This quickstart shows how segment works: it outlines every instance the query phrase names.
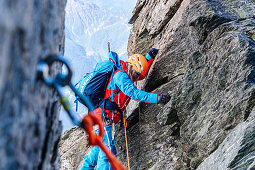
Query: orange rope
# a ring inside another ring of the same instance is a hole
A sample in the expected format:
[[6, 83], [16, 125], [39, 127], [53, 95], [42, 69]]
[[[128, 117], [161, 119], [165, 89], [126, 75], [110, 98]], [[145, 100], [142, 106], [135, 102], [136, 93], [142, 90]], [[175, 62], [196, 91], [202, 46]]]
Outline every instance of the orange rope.
[[[110, 152], [109, 152], [107, 147], [103, 144], [104, 127], [102, 122], [100, 118], [93, 114], [89, 114], [83, 118], [82, 121], [83, 127], [88, 134], [90, 144], [94, 146], [96, 145], [99, 146], [106, 155], [111, 165], [114, 170], [127, 170], [125, 166]], [[95, 134], [93, 131], [93, 126], [97, 124], [99, 127], [99, 135]]]
[[128, 146], [127, 137], [126, 129], [127, 125], [127, 121], [124, 117], [123, 120], [124, 118], [124, 123], [125, 135], [126, 147], [127, 155], [128, 169], [129, 170], [130, 170], [129, 156]]

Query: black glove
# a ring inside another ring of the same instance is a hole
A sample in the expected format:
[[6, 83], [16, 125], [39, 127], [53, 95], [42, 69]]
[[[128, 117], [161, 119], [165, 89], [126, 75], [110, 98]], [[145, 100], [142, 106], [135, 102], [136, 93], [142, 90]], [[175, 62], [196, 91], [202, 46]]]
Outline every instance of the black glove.
[[159, 50], [159, 49], [154, 48], [150, 48], [148, 52], [149, 55], [154, 59], [155, 59], [155, 57], [157, 54]]
[[163, 104], [164, 105], [168, 103], [171, 98], [171, 96], [167, 93], [161, 93], [163, 94], [159, 94], [158, 104]]

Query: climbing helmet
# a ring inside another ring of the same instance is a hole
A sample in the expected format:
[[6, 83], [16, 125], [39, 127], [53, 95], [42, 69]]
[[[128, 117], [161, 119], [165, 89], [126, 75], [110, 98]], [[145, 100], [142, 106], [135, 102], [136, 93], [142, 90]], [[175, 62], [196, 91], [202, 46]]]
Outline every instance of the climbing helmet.
[[144, 79], [147, 74], [149, 69], [149, 65], [147, 60], [143, 55], [139, 54], [135, 54], [132, 56], [130, 56], [128, 60], [127, 61], [127, 62], [132, 64], [133, 68], [135, 71], [136, 72], [140, 74], [142, 75], [139, 77], [139, 81], [140, 80]]

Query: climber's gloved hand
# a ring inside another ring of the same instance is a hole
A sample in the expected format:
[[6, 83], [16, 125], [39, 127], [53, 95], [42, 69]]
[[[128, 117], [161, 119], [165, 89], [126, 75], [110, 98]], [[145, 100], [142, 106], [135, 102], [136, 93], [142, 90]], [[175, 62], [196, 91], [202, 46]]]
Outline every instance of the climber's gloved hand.
[[163, 94], [159, 94], [158, 103], [159, 104], [163, 104], [164, 105], [168, 103], [170, 101], [171, 97], [168, 93], [161, 93]]
[[155, 59], [156, 56], [159, 50], [159, 49], [154, 48], [150, 48], [148, 51], [148, 53], [151, 57], [151, 58]]

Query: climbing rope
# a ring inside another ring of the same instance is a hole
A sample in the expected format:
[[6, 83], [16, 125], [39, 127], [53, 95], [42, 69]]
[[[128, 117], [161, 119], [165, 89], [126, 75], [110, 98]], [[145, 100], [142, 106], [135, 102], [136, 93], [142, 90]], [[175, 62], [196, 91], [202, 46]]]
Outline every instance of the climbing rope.
[[[96, 117], [95, 115], [90, 112], [81, 120], [79, 120], [73, 115], [78, 114], [72, 110], [71, 105], [68, 99], [64, 94], [62, 90], [64, 86], [69, 86], [74, 93], [80, 98], [89, 110], [94, 110], [95, 108], [89, 100], [89, 99], [76, 90], [75, 86], [71, 82], [72, 72], [68, 63], [62, 56], [56, 55], [50, 55], [43, 60], [38, 63], [37, 72], [37, 79], [43, 81], [49, 86], [57, 90], [61, 103], [68, 114], [68, 115], [74, 124], [85, 129], [88, 135], [89, 141], [92, 146], [99, 146], [104, 153], [105, 153], [107, 157], [109, 162], [114, 170], [126, 170], [126, 168], [108, 149], [103, 143], [104, 126], [100, 118]], [[67, 74], [65, 75], [61, 73], [57, 74], [55, 78], [50, 77], [50, 68], [54, 62], [65, 65], [67, 69]], [[94, 124], [99, 126], [99, 135], [93, 132], [93, 128]]]
[[124, 123], [125, 137], [126, 146], [127, 158], [128, 166], [128, 170], [130, 170], [130, 166], [129, 157], [128, 145], [127, 138], [127, 134], [126, 130], [127, 126], [127, 120], [124, 118], [123, 117]]

